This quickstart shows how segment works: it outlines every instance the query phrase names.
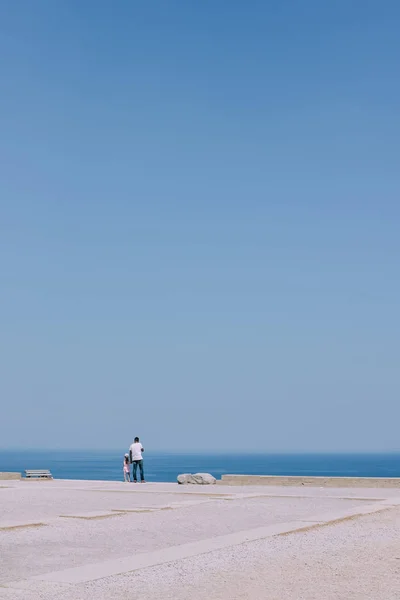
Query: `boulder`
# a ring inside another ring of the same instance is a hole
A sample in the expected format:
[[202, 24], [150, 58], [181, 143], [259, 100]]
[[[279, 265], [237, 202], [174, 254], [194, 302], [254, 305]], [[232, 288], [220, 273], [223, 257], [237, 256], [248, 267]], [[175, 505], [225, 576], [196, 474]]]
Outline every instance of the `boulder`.
[[216, 483], [216, 478], [211, 475], [212, 474], [206, 473], [198, 473], [193, 475], [191, 474], [182, 474], [178, 476], [177, 480], [179, 484], [189, 484], [208, 485]]
[[195, 483], [195, 482], [192, 475], [190, 474], [180, 474], [179, 476], [178, 474], [177, 480], [179, 484], [191, 484]]
[[205, 485], [215, 484], [217, 479], [210, 474], [208, 473], [198, 473], [193, 475], [193, 477], [195, 481], [195, 483]]

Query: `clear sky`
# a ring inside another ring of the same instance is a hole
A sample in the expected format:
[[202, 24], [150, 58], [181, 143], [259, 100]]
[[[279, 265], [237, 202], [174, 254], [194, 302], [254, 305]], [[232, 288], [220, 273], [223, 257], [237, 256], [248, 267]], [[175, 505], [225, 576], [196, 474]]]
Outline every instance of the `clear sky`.
[[0, 0], [0, 266], [1, 272], [0, 317], [0, 447], [124, 447], [140, 434], [148, 449], [213, 450], [400, 450], [400, 163], [400, 3], [396, 0], [202, 1]]

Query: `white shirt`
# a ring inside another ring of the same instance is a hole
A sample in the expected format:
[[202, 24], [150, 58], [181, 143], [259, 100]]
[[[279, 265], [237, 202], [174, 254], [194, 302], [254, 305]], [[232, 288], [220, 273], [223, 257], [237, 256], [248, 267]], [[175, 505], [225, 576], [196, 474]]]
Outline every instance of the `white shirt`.
[[142, 460], [142, 452], [143, 448], [141, 442], [136, 442], [138, 443], [133, 443], [130, 447], [130, 451], [132, 454], [132, 460], [134, 461], [138, 460]]

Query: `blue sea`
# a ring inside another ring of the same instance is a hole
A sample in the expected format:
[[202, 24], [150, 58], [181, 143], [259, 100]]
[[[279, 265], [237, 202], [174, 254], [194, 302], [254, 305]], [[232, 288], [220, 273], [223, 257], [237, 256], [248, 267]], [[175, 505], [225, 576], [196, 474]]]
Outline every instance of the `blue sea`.
[[[180, 473], [210, 472], [218, 479], [224, 474], [291, 475], [310, 476], [331, 476], [400, 477], [400, 453], [352, 454], [250, 454], [244, 455], [224, 454], [155, 453], [146, 452], [144, 456], [145, 476], [148, 481], [173, 482]], [[0, 471], [13, 471], [22, 472], [26, 469], [50, 469], [55, 478], [71, 479], [122, 480], [122, 466], [124, 451], [88, 451], [34, 450], [18, 451], [0, 450]]]

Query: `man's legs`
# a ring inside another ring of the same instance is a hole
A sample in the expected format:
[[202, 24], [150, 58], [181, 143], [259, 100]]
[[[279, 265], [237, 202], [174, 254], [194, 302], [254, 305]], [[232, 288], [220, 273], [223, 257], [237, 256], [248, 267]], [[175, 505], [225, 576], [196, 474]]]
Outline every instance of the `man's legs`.
[[143, 482], [145, 480], [144, 477], [143, 458], [142, 460], [138, 461], [139, 465], [141, 481]]
[[138, 461], [133, 461], [133, 481], [136, 482], [137, 482], [137, 471]]

